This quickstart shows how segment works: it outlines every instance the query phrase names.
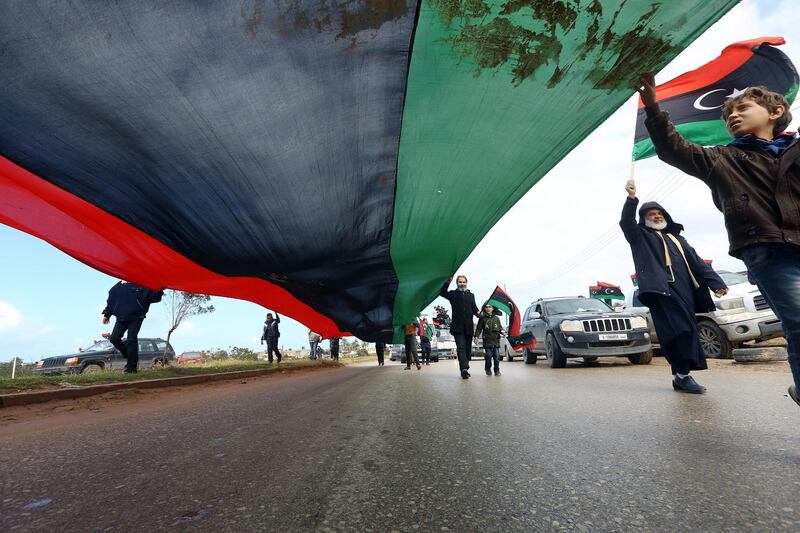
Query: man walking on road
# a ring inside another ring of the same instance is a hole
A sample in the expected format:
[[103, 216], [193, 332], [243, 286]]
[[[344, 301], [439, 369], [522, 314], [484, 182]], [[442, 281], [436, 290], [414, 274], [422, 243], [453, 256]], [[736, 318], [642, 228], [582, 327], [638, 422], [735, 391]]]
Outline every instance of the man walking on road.
[[471, 376], [468, 371], [471, 354], [474, 329], [473, 317], [480, 317], [474, 296], [467, 288], [467, 276], [459, 275], [456, 279], [457, 289], [449, 291], [447, 289], [453, 278], [450, 277], [440, 290], [440, 296], [451, 302], [452, 316], [450, 328], [450, 333], [454, 336], [461, 375], [462, 379], [467, 379]]
[[277, 358], [277, 363], [281, 362], [282, 356], [278, 348], [280, 334], [279, 329], [280, 318], [276, 311], [275, 318], [270, 312], [266, 316], [261, 341], [262, 345], [265, 341], [267, 345], [268, 360], [271, 364], [273, 361], [273, 352]]
[[329, 341], [330, 352], [332, 360], [337, 361], [339, 360], [340, 337], [332, 337]]
[[[123, 356], [127, 360], [124, 372], [129, 373], [134, 373], [138, 371], [138, 335], [151, 303], [161, 302], [164, 290], [154, 291], [126, 281], [120, 281], [111, 288], [108, 295], [107, 304], [102, 313], [103, 317], [102, 324], [108, 324], [112, 315], [117, 319], [109, 339], [112, 344]], [[122, 338], [127, 331], [126, 341], [123, 345]]]
[[419, 333], [420, 337], [421, 361], [426, 365], [430, 365], [431, 355], [431, 339], [435, 335], [433, 326], [429, 324], [427, 317], [423, 317], [420, 323]]
[[673, 387], [676, 391], [701, 394], [706, 390], [689, 375], [690, 371], [707, 369], [706, 358], [700, 342], [695, 313], [713, 312], [716, 308], [710, 295], [709, 288], [719, 298], [728, 292], [724, 282], [703, 260], [680, 234], [684, 227], [673, 221], [669, 214], [656, 202], [645, 202], [639, 210], [639, 223], [635, 217], [638, 201], [634, 180], [629, 180], [625, 188], [628, 194], [621, 216], [620, 225], [626, 239], [630, 244], [639, 286], [639, 298], [650, 311], [662, 350], [671, 367], [673, 378]]
[[308, 337], [310, 348], [310, 359], [315, 360], [318, 356], [318, 350], [319, 344], [322, 339], [321, 335], [309, 329], [308, 332]]
[[386, 344], [382, 342], [376, 342], [375, 345], [378, 363], [379, 366], [384, 366], [384, 360]]

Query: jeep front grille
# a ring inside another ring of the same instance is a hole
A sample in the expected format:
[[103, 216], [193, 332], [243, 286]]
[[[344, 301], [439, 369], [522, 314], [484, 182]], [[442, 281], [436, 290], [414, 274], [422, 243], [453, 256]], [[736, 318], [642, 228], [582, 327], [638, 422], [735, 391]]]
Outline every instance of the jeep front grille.
[[754, 301], [755, 309], [759, 311], [766, 310], [770, 309], [770, 307], [766, 300], [764, 296], [759, 294], [754, 297]]
[[43, 367], [48, 367], [63, 366], [66, 359], [66, 357], [56, 357], [52, 358], [48, 358], [43, 361]]
[[632, 329], [630, 319], [628, 318], [607, 318], [601, 319], [582, 320], [583, 326], [585, 332], [610, 332], [627, 331]]

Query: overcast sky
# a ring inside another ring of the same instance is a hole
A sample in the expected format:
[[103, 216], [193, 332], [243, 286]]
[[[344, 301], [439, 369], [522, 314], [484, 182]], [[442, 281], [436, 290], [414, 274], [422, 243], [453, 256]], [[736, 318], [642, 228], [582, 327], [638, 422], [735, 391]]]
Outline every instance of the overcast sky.
[[[588, 294], [588, 286], [598, 280], [620, 284], [627, 295], [631, 292], [630, 274], [634, 273], [629, 248], [618, 230], [619, 215], [625, 197], [624, 186], [628, 178], [637, 100], [633, 97], [548, 174], [498, 222], [459, 270], [470, 278], [470, 289], [483, 301], [497, 284], [504, 285], [520, 307], [539, 297]], [[30, 362], [44, 356], [70, 352], [110, 329], [100, 324], [100, 312], [113, 279], [83, 265], [45, 243], [0, 224], [0, 360], [10, 360], [15, 354]], [[727, 255], [727, 240], [721, 215], [712, 204], [708, 188], [697, 179], [673, 172], [667, 165], [654, 158], [636, 163], [635, 176], [641, 201], [659, 200], [675, 219], [685, 225], [687, 239], [704, 258], [712, 259], [717, 270], [744, 270], [743, 263]], [[659, 84], [714, 59], [729, 43], [764, 36], [783, 36], [788, 43], [780, 48], [796, 63], [800, 65], [800, 28], [796, 21], [797, 0], [745, 0], [698, 39], [656, 77]], [[236, 345], [258, 349], [264, 308], [251, 303], [214, 297], [216, 313], [192, 319], [176, 332], [173, 343], [178, 352]], [[287, 318], [282, 323], [282, 345], [295, 348], [306, 345], [306, 327]], [[167, 324], [161, 305], [155, 304], [139, 336], [165, 336]], [[443, 301], [438, 299], [427, 309]]]

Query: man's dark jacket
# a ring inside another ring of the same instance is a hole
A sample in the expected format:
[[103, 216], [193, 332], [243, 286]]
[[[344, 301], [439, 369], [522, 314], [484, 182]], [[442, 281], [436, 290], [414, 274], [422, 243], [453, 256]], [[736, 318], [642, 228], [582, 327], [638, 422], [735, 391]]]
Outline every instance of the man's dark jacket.
[[452, 310], [452, 317], [450, 327], [450, 334], [464, 334], [472, 337], [474, 331], [474, 327], [473, 316], [477, 316], [479, 311], [476, 304], [474, 295], [468, 290], [463, 291], [455, 290], [447, 290], [449, 282], [445, 282], [440, 291], [440, 296], [450, 301]]
[[647, 118], [645, 123], [659, 159], [703, 181], [710, 187], [714, 204], [723, 214], [730, 244], [729, 253], [740, 258], [742, 248], [756, 244], [789, 243], [800, 245], [800, 146], [796, 140], [777, 157], [754, 146], [722, 146], [704, 147], [689, 142], [676, 131], [667, 114], [655, 106], [646, 108]]
[[263, 329], [262, 339], [260, 340], [265, 341], [271, 339], [278, 339], [280, 335], [279, 327], [280, 319], [277, 313], [272, 322], [265, 321]]
[[163, 290], [155, 291], [142, 287], [133, 283], [125, 283], [119, 282], [110, 289], [106, 306], [102, 313], [107, 318], [113, 315], [119, 320], [123, 321], [128, 320], [141, 319], [145, 318], [151, 303], [160, 302], [164, 293]]
[[638, 283], [640, 299], [646, 304], [647, 294], [671, 295], [669, 283], [671, 275], [666, 265], [664, 243], [655, 230], [648, 228], [645, 224], [645, 212], [655, 208], [660, 209], [667, 223], [667, 227], [661, 233], [668, 240], [667, 233], [674, 235], [682, 245], [690, 269], [700, 287], [695, 290], [695, 313], [713, 312], [716, 308], [708, 289], [717, 290], [726, 288], [725, 283], [713, 269], [701, 259], [696, 252], [680, 234], [683, 229], [682, 225], [674, 222], [668, 212], [656, 202], [645, 202], [639, 210], [639, 222], [636, 221], [636, 208], [639, 202], [638, 198], [627, 197], [623, 208], [620, 226], [631, 248]]

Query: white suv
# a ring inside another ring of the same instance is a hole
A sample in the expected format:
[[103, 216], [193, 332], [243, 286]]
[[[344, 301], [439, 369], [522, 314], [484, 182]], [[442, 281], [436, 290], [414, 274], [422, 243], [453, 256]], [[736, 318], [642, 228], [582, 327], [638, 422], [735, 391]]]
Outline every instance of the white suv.
[[[724, 298], [714, 300], [717, 310], [711, 313], [700, 313], [696, 315], [698, 323], [700, 340], [707, 357], [716, 358], [731, 358], [732, 351], [745, 341], [757, 340], [761, 341], [783, 336], [782, 324], [769, 306], [757, 287], [749, 283], [746, 274], [724, 271], [716, 271], [729, 287], [729, 293]], [[638, 299], [638, 289], [633, 296], [633, 306], [626, 309], [630, 311], [639, 311], [642, 315], [647, 315], [653, 344], [658, 345], [658, 339], [647, 309]]]

